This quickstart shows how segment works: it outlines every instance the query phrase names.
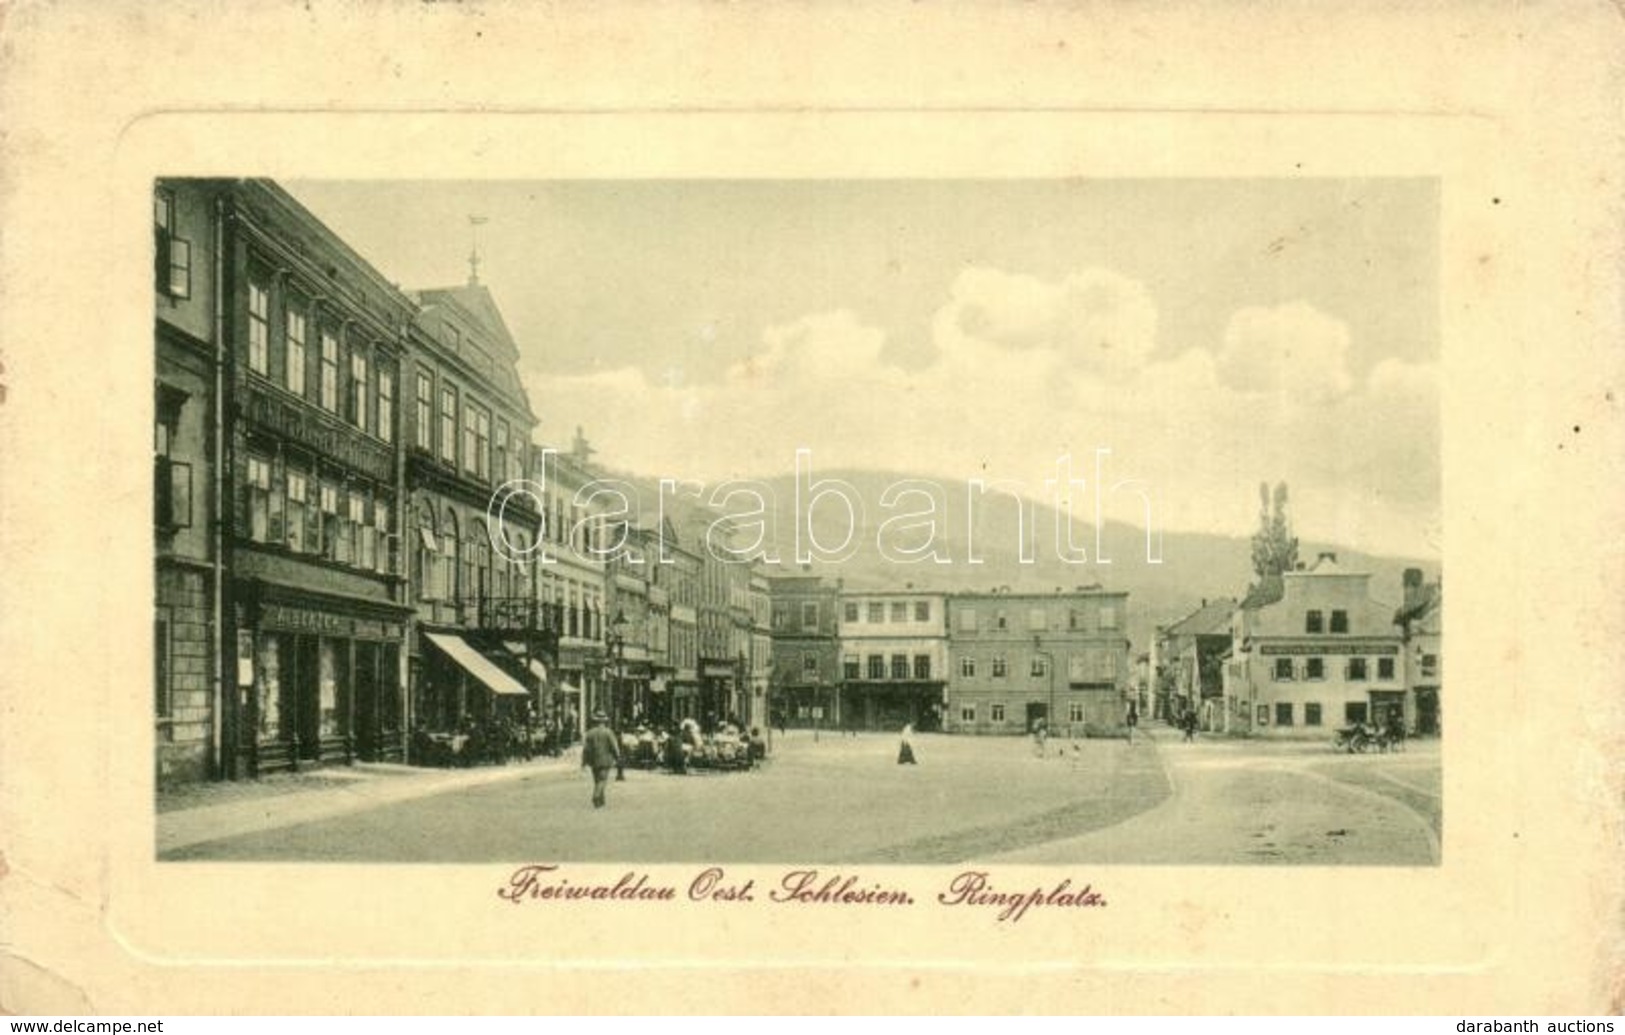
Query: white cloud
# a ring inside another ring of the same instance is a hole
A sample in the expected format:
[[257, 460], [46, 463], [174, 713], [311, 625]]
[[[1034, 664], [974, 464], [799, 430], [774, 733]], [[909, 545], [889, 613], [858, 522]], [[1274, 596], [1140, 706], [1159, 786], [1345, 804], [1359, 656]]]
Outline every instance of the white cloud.
[[[885, 361], [888, 333], [849, 311], [814, 313], [763, 332], [761, 350], [709, 385], [650, 379], [634, 368], [578, 377], [536, 376], [529, 385], [549, 441], [562, 442], [582, 422], [608, 462], [648, 474], [706, 480], [791, 471], [797, 447], [812, 448], [815, 468], [890, 468], [941, 478], [1010, 478], [1038, 492], [1063, 452], [1092, 475], [1094, 449], [1111, 448], [1113, 478], [1142, 478], [1154, 486], [1163, 527], [1250, 532], [1253, 487], [1261, 480], [1289, 482], [1297, 505], [1300, 536], [1335, 539], [1340, 530], [1355, 530], [1366, 549], [1401, 549], [1422, 541], [1416, 514], [1436, 505], [1438, 477], [1437, 372], [1434, 367], [1383, 360], [1359, 380], [1348, 372], [1349, 330], [1339, 321], [1306, 304], [1237, 312], [1217, 349], [1195, 347], [1149, 361], [1155, 312], [1138, 312], [1132, 282], [1106, 275], [1068, 279], [1065, 287], [983, 269], [964, 275], [930, 327], [937, 359], [922, 370], [904, 370]], [[1094, 298], [1077, 299], [1082, 317], [1065, 316], [1068, 293], [1091, 284], [1116, 292], [1115, 334], [1140, 344], [1120, 351], [1138, 364], [1131, 369], [1078, 362], [1062, 327], [1104, 314]], [[1138, 520], [1138, 500], [1130, 494], [1107, 509], [1116, 518]], [[1254, 382], [1274, 376], [1267, 394]]]
[[1223, 333], [1223, 345], [1218, 357], [1218, 371], [1224, 383], [1240, 392], [1276, 394], [1293, 403], [1316, 405], [1346, 394], [1353, 384], [1346, 364], [1350, 338], [1347, 325], [1302, 301], [1271, 308], [1249, 306], [1234, 313]]
[[1145, 285], [1109, 270], [1091, 268], [1075, 272], [1058, 283], [984, 267], [973, 267], [963, 270], [954, 283], [949, 302], [938, 315], [939, 340], [945, 330], [953, 341], [979, 341], [1006, 350], [1048, 350], [1066, 363], [1081, 370], [1120, 378], [1134, 370], [1152, 353], [1156, 343], [1157, 311]]

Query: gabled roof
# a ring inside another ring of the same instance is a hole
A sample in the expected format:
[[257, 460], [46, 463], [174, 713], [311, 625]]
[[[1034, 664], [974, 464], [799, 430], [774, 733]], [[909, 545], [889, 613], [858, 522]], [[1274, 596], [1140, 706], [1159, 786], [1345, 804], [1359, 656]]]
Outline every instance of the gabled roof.
[[418, 294], [426, 302], [450, 303], [463, 311], [469, 318], [482, 325], [510, 353], [517, 355], [517, 345], [489, 289], [484, 284], [465, 284], [456, 286], [419, 289]]
[[1222, 598], [1209, 601], [1178, 621], [1167, 627], [1165, 631], [1168, 635], [1229, 635], [1231, 616], [1238, 604], [1231, 598]]

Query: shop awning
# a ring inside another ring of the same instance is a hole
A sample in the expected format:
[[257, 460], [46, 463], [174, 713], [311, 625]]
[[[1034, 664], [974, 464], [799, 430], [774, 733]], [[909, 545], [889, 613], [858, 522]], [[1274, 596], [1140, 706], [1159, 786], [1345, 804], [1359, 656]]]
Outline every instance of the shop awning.
[[515, 680], [486, 658], [461, 638], [450, 634], [424, 633], [425, 637], [470, 675], [493, 692], [500, 695], [528, 696], [528, 691]]
[[[528, 663], [528, 671], [546, 685], [548, 678], [548, 670], [544, 662], [538, 659], [531, 658]], [[504, 641], [504, 647], [518, 659], [524, 660], [529, 653], [525, 644], [513, 641]]]

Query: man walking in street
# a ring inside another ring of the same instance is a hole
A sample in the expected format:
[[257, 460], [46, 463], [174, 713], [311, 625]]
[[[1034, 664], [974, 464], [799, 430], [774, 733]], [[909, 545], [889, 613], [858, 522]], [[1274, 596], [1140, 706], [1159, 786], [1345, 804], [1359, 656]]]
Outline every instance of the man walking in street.
[[593, 724], [584, 737], [582, 755], [582, 766], [591, 770], [594, 783], [593, 804], [596, 809], [606, 805], [606, 791], [610, 770], [619, 764], [620, 759], [617, 739], [608, 726], [608, 716], [599, 710], [592, 717]]

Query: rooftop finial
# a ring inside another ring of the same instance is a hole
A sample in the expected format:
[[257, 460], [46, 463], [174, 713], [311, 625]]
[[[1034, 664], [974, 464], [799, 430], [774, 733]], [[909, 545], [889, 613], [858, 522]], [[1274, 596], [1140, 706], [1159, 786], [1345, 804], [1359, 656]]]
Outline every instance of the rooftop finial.
[[486, 216], [472, 214], [468, 216], [471, 232], [471, 252], [469, 258], [470, 271], [469, 284], [473, 286], [479, 283], [478, 269], [481, 260], [478, 251], [478, 233], [477, 228], [488, 221]]

